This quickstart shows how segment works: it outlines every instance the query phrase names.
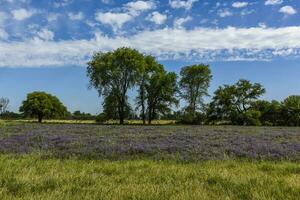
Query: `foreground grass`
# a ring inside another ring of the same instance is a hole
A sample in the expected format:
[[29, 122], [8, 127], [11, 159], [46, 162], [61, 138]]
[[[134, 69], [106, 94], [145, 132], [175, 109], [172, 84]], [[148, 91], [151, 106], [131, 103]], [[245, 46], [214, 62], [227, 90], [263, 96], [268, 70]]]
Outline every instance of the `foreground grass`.
[[1, 199], [111, 199], [160, 199], [164, 200], [169, 199], [299, 199], [300, 195], [300, 164], [289, 162], [264, 162], [232, 161], [210, 161], [199, 163], [192, 163], [186, 164], [167, 161], [134, 160], [130, 161], [87, 160], [69, 159], [60, 160], [58, 159], [44, 159], [38, 156], [29, 155], [25, 156], [18, 156], [0, 155], [0, 195]]

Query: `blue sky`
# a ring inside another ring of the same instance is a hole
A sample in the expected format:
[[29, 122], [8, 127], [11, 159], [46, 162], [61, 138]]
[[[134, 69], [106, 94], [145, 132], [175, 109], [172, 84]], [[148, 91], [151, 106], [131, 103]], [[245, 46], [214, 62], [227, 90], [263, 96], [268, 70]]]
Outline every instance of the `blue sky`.
[[292, 94], [300, 94], [300, 2], [296, 0], [243, 0], [239, 1], [203, 0], [167, 0], [163, 1], [149, 0], [145, 1], [139, 0], [62, 0], [58, 1], [36, 0], [0, 0], [0, 96], [7, 97], [11, 100], [10, 110], [16, 111], [28, 92], [42, 90], [57, 95], [71, 111], [79, 109], [86, 112], [96, 113], [101, 111], [100, 101], [96, 91], [88, 89], [88, 79], [85, 71], [86, 63], [95, 51], [109, 51], [124, 46], [133, 47], [144, 53], [153, 55], [171, 71], [178, 72], [182, 66], [197, 63], [207, 63], [211, 65], [214, 78], [210, 90], [211, 95], [219, 85], [226, 83], [234, 83], [240, 78], [244, 78], [261, 83], [266, 87], [267, 91], [263, 98], [281, 100], [285, 97]]

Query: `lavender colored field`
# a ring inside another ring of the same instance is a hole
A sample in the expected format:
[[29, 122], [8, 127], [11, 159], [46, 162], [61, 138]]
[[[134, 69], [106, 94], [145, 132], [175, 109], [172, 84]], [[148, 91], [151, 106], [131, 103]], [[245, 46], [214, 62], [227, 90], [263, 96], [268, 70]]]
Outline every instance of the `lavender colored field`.
[[38, 124], [24, 123], [22, 124], [9, 124], [0, 126], [0, 152], [22, 154], [39, 153], [47, 156], [64, 157], [101, 158], [118, 159], [135, 158], [141, 156], [145, 156], [156, 159], [168, 159], [172, 158], [186, 161], [232, 159], [230, 158], [241, 158], [263, 160], [287, 160], [300, 161], [300, 128], [274, 127], [245, 127], [223, 126], [124, 126], [102, 125], [66, 124]]

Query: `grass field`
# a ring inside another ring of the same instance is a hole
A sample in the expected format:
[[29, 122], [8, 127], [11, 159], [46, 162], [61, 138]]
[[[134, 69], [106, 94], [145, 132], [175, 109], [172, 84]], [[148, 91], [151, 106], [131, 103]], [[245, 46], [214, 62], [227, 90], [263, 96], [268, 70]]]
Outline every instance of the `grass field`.
[[1, 122], [0, 127], [0, 199], [119, 199], [222, 199], [299, 199], [300, 195], [300, 128], [274, 127], [197, 126], [130, 126], [79, 124], [48, 124], [26, 123], [20, 122]]
[[181, 164], [176, 162], [164, 161], [139, 160], [123, 161], [93, 160], [63, 159], [44, 159], [38, 156], [31, 155], [14, 157], [15, 156], [2, 155], [0, 158], [0, 195], [2, 199], [112, 199], [151, 199], [155, 200], [176, 199], [276, 199], [299, 199], [300, 193], [300, 167], [298, 163], [284, 162], [277, 163], [273, 162], [222, 161], [209, 161], [198, 163]]

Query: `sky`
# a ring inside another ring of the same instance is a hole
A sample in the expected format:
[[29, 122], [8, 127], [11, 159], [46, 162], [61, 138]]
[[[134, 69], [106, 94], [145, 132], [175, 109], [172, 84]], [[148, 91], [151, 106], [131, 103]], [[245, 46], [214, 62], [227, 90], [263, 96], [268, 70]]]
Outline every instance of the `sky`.
[[[26, 94], [33, 91], [44, 91], [56, 95], [72, 111], [79, 110], [95, 114], [101, 112], [101, 100], [96, 91], [88, 87], [89, 80], [86, 76], [86, 64], [94, 53], [98, 51], [107, 52], [123, 46], [137, 49], [142, 53], [152, 55], [170, 71], [179, 72], [181, 67], [202, 62], [211, 66], [213, 78], [209, 91], [212, 96], [219, 85], [235, 83], [241, 78], [261, 83], [268, 92], [261, 98], [269, 100], [275, 99], [282, 100], [289, 95], [300, 95], [300, 0], [294, 0], [163, 0], [50, 0], [0, 0], [0, 97], [6, 97], [10, 99], [10, 111], [17, 111], [22, 101], [26, 98]], [[135, 96], [132, 91], [130, 95]]]

